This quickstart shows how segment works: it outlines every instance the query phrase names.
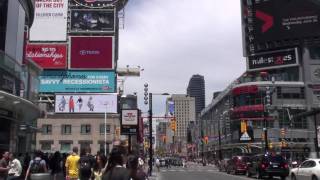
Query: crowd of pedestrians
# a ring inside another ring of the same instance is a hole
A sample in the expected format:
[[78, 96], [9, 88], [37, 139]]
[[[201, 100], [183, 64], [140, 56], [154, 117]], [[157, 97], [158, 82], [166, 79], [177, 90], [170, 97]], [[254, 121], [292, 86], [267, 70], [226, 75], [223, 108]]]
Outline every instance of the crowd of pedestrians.
[[28, 154], [16, 156], [9, 152], [4, 152], [0, 161], [0, 180], [35, 180], [39, 179], [44, 180], [116, 180], [147, 180], [148, 178], [143, 167], [144, 163], [143, 160], [134, 154], [127, 155], [126, 148], [120, 146], [113, 148], [108, 158], [103, 154], [98, 152], [96, 155], [92, 155], [89, 147], [84, 150], [79, 155], [79, 151], [77, 147], [73, 148], [72, 153], [68, 154], [62, 154], [58, 151], [51, 155], [45, 154], [40, 151], [36, 151], [32, 159]]

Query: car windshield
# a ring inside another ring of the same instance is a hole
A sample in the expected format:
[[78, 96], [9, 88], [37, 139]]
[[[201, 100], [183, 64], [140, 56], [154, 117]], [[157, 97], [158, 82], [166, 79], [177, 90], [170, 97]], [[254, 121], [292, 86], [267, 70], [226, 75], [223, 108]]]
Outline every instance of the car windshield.
[[282, 156], [269, 156], [268, 159], [270, 162], [283, 162], [284, 160]]

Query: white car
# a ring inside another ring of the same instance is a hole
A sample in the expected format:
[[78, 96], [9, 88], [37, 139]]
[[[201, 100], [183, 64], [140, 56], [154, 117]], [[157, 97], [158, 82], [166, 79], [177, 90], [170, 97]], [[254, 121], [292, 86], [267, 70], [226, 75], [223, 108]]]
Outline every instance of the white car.
[[320, 159], [309, 159], [303, 162], [296, 168], [291, 169], [290, 174], [291, 180], [320, 180]]

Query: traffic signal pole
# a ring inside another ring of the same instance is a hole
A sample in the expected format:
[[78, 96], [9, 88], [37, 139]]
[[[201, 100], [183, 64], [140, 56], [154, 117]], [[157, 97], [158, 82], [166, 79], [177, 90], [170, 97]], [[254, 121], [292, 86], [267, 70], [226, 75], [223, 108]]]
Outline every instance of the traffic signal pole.
[[152, 148], [153, 144], [152, 139], [152, 112], [153, 114], [152, 109], [152, 93], [149, 93], [149, 159], [150, 157], [149, 162], [149, 169], [150, 173], [149, 171], [150, 176], [152, 175], [153, 163], [153, 152]]

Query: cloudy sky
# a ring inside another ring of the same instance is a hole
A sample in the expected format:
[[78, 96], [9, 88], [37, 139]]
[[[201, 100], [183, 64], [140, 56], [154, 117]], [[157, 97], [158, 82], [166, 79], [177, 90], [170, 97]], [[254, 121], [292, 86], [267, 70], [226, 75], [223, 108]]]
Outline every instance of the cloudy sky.
[[[223, 89], [230, 83], [245, 71], [245, 60], [242, 55], [240, 4], [239, 0], [130, 0], [125, 9], [124, 29], [120, 30], [119, 61], [119, 67], [124, 67], [127, 65], [134, 67], [141, 66], [145, 70], [141, 73], [141, 77], [128, 77], [125, 81], [125, 93], [129, 94], [134, 92], [138, 93], [139, 108], [146, 112], [147, 107], [143, 103], [143, 89], [146, 82], [149, 84], [149, 92], [158, 93], [167, 92], [173, 94], [185, 94], [190, 77], [194, 74], [198, 74], [203, 75], [205, 79], [206, 95], [206, 104], [210, 104], [212, 97], [212, 93]], [[160, 114], [164, 107], [164, 97], [155, 97], [153, 105], [156, 113]]]

